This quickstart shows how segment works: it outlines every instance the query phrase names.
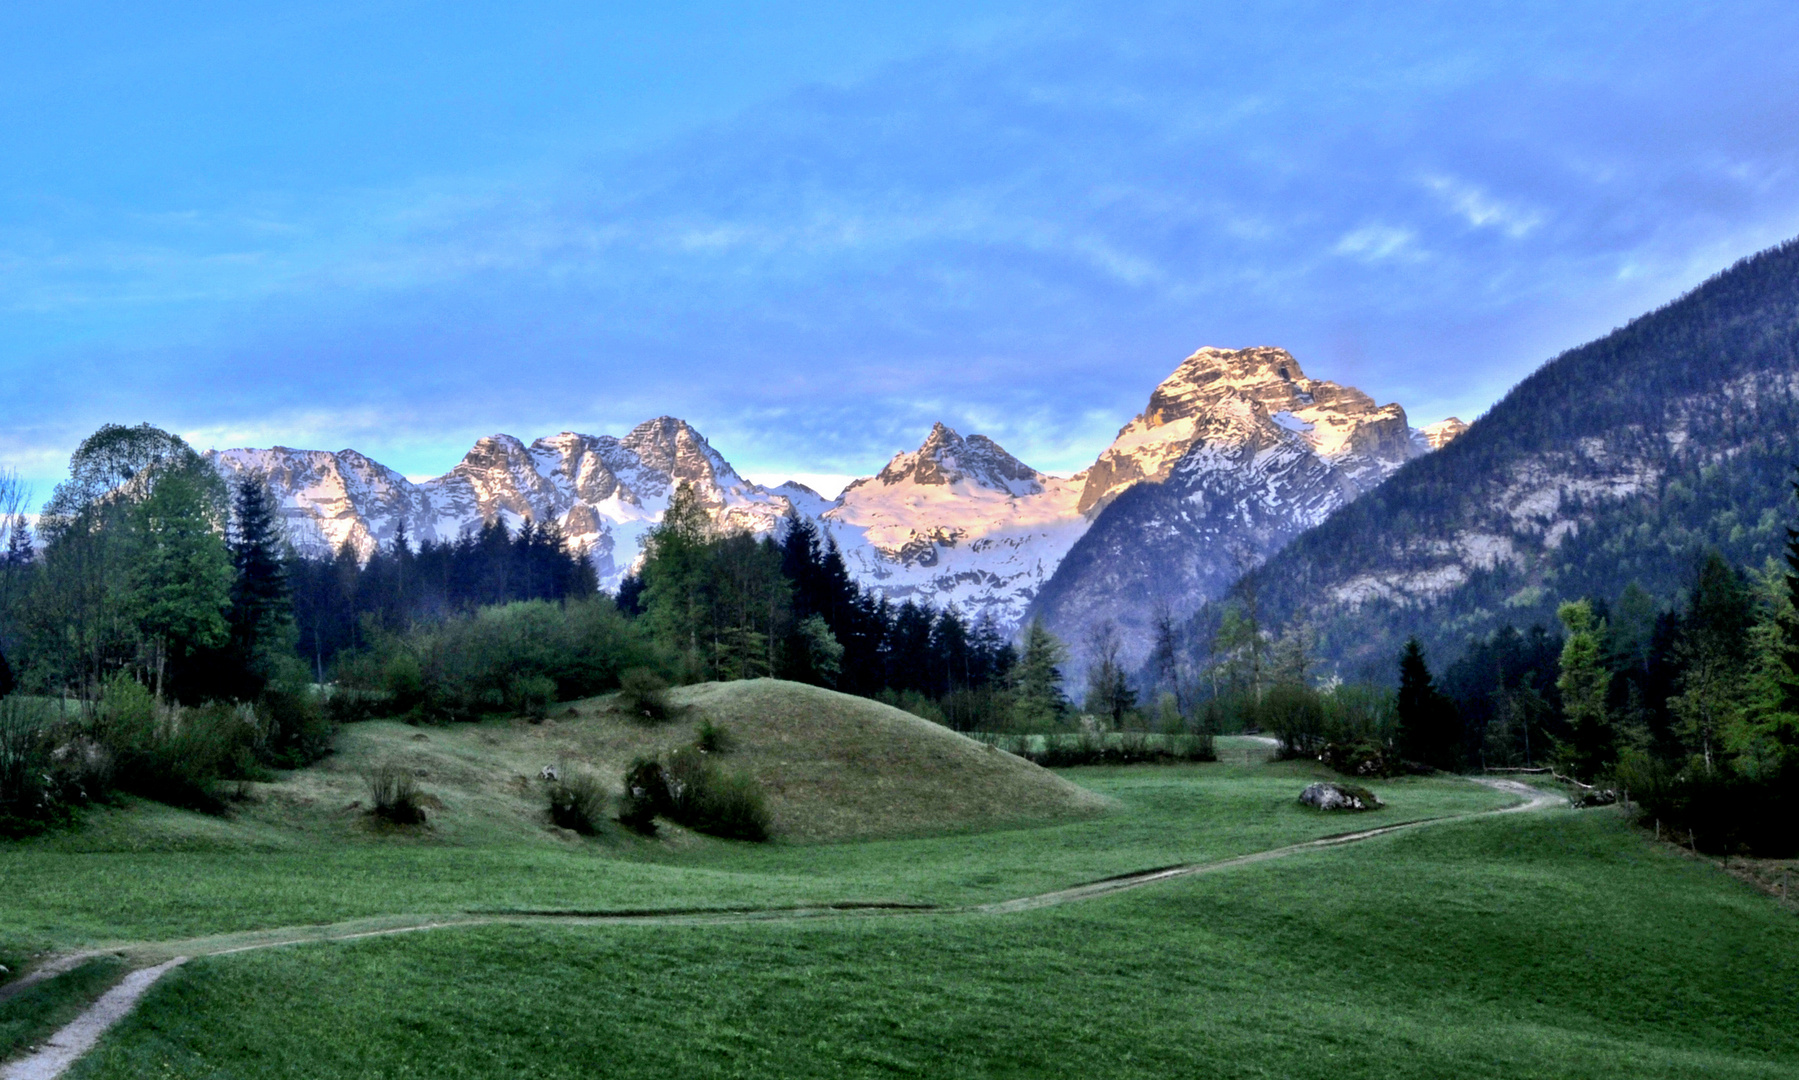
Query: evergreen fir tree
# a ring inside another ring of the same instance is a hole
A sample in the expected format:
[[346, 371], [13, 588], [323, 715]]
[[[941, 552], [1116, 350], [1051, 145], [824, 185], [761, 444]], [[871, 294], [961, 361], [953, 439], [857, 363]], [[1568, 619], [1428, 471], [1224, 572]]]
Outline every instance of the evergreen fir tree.
[[1456, 768], [1460, 741], [1459, 717], [1453, 704], [1437, 690], [1424, 655], [1422, 643], [1414, 636], [1407, 639], [1402, 648], [1400, 660], [1400, 685], [1397, 699], [1398, 749], [1403, 757], [1437, 768]]
[[1027, 628], [1022, 653], [1013, 669], [1012, 680], [1015, 696], [1012, 712], [1013, 723], [1026, 730], [1044, 728], [1059, 722], [1067, 711], [1068, 703], [1062, 688], [1061, 666], [1068, 659], [1065, 645], [1046, 629], [1041, 619], [1036, 619]]
[[234, 575], [230, 595], [229, 621], [233, 650], [246, 669], [257, 669], [271, 651], [291, 652], [292, 607], [290, 590], [282, 554], [282, 538], [268, 491], [259, 478], [244, 476], [236, 484], [228, 546]]

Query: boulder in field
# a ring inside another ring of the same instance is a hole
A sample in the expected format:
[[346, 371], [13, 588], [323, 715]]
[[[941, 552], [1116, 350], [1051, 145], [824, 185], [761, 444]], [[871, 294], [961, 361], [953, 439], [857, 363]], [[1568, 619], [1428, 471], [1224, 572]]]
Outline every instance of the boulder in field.
[[1326, 811], [1361, 811], [1377, 809], [1385, 805], [1369, 790], [1360, 786], [1318, 781], [1306, 787], [1298, 799], [1302, 804]]

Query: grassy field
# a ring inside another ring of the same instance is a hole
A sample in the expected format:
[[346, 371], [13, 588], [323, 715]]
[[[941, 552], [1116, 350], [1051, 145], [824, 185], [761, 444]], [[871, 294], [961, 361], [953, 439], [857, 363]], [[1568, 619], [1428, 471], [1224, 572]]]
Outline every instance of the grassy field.
[[960, 1076], [1587, 1077], [1793, 1076], [1799, 1057], [1791, 1004], [1799, 992], [1799, 926], [1786, 914], [1707, 867], [1651, 847], [1606, 812], [1553, 812], [1449, 825], [1081, 904], [1005, 917], [925, 916], [788, 925], [627, 928], [490, 927], [196, 961], [169, 978], [75, 1075], [86, 1077], [181, 1076]]
[[[1264, 1076], [1785, 1076], [1799, 1071], [1799, 919], [1711, 867], [1644, 840], [1611, 812], [1555, 809], [1445, 823], [1074, 904], [1015, 914], [896, 914], [733, 925], [491, 925], [199, 958], [169, 975], [72, 1075], [83, 1076]], [[1313, 763], [1268, 763], [1256, 742], [1220, 739], [1221, 763], [1069, 770], [1043, 784], [1026, 770], [1011, 777], [1048, 799], [1034, 824], [996, 808], [967, 827], [918, 836], [932, 785], [946, 775], [1002, 777], [982, 746], [927, 742], [888, 759], [905, 763], [887, 789], [914, 833], [820, 843], [805, 827], [765, 846], [721, 841], [670, 828], [653, 841], [619, 831], [586, 840], [547, 826], [525, 771], [558, 748], [561, 760], [608, 760], [641, 748], [621, 741], [692, 736], [618, 727], [595, 702], [555, 725], [355, 726], [328, 764], [263, 787], [228, 820], [138, 803], [93, 812], [84, 827], [0, 847], [0, 961], [17, 969], [33, 951], [171, 939], [381, 916], [663, 908], [726, 909], [863, 900], [958, 905], [1016, 898], [1153, 867], [1214, 861], [1363, 827], [1456, 816], [1508, 805], [1511, 797], [1459, 778], [1405, 778], [1375, 785], [1387, 808], [1348, 819], [1299, 807], [1298, 789], [1324, 772]], [[359, 767], [406, 752], [437, 804], [430, 830], [374, 829], [354, 803]], [[103, 959], [0, 1003], [0, 1053], [36, 1040], [121, 970]], [[738, 760], [822, 770], [768, 744]], [[818, 787], [786, 804], [802, 812]]]

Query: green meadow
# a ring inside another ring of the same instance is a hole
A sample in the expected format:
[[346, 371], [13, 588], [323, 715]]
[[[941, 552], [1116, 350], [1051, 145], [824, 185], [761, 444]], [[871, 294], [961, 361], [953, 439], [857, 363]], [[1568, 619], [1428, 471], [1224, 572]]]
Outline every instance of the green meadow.
[[[0, 961], [18, 970], [44, 951], [98, 950], [101, 956], [0, 1003], [0, 1056], [35, 1044], [125, 970], [112, 953], [139, 964], [186, 946], [196, 958], [167, 975], [70, 1075], [78, 1077], [742, 1077], [1087, 1077], [1790, 1076], [1799, 1071], [1799, 918], [1715, 868], [1647, 839], [1611, 810], [1540, 809], [1487, 815], [1520, 800], [1460, 777], [1407, 778], [1377, 784], [1385, 808], [1348, 818], [1309, 811], [1294, 799], [1320, 766], [1264, 761], [1252, 742], [1221, 740], [1219, 763], [1069, 769], [1042, 782], [1079, 788], [1081, 813], [1050, 820], [830, 841], [729, 842], [666, 825], [651, 839], [614, 829], [587, 839], [547, 826], [515, 774], [542, 755], [536, 726], [497, 723], [419, 730], [397, 724], [353, 725], [328, 763], [261, 785], [223, 819], [135, 801], [92, 810], [81, 825], [0, 847]], [[1012, 914], [965, 910], [1158, 867], [1213, 862], [1359, 829], [1410, 821], [1421, 827]], [[377, 828], [344, 800], [359, 765], [418, 752], [437, 817], [424, 829]], [[839, 903], [929, 905], [948, 910], [869, 909], [795, 918], [640, 923], [533, 918], [531, 913], [741, 912]], [[280, 927], [323, 936], [432, 918], [489, 920], [423, 931], [222, 952], [277, 941]]]

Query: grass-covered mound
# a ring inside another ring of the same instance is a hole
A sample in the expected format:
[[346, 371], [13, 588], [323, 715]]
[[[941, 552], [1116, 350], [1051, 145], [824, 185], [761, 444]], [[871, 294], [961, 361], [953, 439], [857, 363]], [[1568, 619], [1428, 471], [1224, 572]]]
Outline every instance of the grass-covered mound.
[[685, 687], [669, 695], [677, 711], [667, 730], [690, 742], [703, 719], [729, 733], [732, 745], [726, 759], [756, 776], [768, 796], [776, 837], [810, 840], [921, 834], [1074, 817], [1100, 812], [1108, 804], [1103, 798], [1044, 769], [898, 709], [870, 700], [782, 680], [761, 679]]
[[[188, 839], [152, 825], [146, 814], [180, 833], [194, 829], [264, 847], [308, 844], [320, 839], [439, 844], [567, 843], [573, 834], [552, 827], [552, 785], [541, 778], [546, 766], [619, 795], [631, 763], [702, 743], [707, 725], [723, 735], [723, 748], [711, 755], [726, 775], [753, 777], [767, 803], [775, 839], [811, 841], [926, 834], [1070, 819], [1104, 810], [1108, 800], [1039, 767], [878, 702], [791, 682], [764, 680], [694, 685], [669, 692], [668, 720], [646, 723], [613, 694], [556, 707], [548, 720], [414, 726], [385, 720], [348, 724], [339, 732], [334, 755], [273, 782], [244, 785], [246, 799], [233, 805], [229, 822], [193, 821], [152, 808], [89, 815], [87, 843], [105, 845], [110, 832], [128, 832], [134, 845], [190, 847]], [[425, 817], [423, 825], [398, 826], [377, 814], [371, 776], [405, 776]]]

